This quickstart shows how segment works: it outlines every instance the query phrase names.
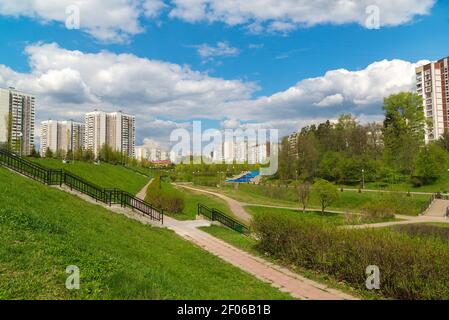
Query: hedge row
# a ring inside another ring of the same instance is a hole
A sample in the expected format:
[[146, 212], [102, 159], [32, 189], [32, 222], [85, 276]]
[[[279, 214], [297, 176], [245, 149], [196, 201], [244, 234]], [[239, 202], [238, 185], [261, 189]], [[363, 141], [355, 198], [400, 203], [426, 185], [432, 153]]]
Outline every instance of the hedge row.
[[253, 222], [253, 228], [259, 240], [258, 249], [263, 252], [290, 264], [331, 275], [340, 281], [344, 281], [355, 288], [366, 290], [365, 284], [367, 276], [365, 272], [368, 266], [374, 265], [379, 267], [381, 286], [379, 294], [387, 298], [400, 299], [449, 299], [449, 244], [433, 239], [414, 237], [390, 230], [350, 230], [291, 217], [272, 214], [255, 216]]

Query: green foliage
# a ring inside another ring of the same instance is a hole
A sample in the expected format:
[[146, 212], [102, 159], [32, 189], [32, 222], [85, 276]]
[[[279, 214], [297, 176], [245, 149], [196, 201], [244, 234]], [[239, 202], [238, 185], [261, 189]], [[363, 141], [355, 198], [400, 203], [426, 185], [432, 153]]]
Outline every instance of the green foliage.
[[[422, 148], [416, 157], [414, 165], [414, 178], [421, 180], [422, 184], [430, 184], [438, 178], [444, 173], [447, 162], [447, 153], [437, 144], [433, 143]], [[415, 184], [417, 184], [415, 179]]]
[[52, 159], [50, 158], [54, 158], [54, 155], [53, 151], [49, 148], [47, 148], [45, 152], [45, 158]]
[[180, 214], [184, 211], [185, 203], [184, 198], [181, 192], [173, 188], [163, 188], [161, 177], [158, 174], [153, 180], [149, 186], [146, 194], [145, 201], [151, 204], [157, 208], [168, 212], [172, 214]]
[[395, 95], [392, 95], [384, 100], [384, 104], [385, 116], [383, 134], [384, 134], [385, 156], [387, 163], [392, 167], [402, 172], [409, 174], [412, 172], [414, 159], [420, 148], [424, 144], [425, 128], [426, 123], [423, 108], [423, 102], [421, 97], [416, 94], [408, 92], [403, 92]]
[[323, 179], [321, 179], [314, 183], [313, 188], [319, 199], [321, 206], [322, 211], [323, 215], [326, 208], [337, 200], [339, 199], [339, 192], [336, 186], [329, 182]]
[[360, 290], [366, 290], [365, 286], [366, 276], [365, 271], [368, 265], [377, 265], [381, 271], [381, 288], [378, 293], [386, 298], [399, 299], [449, 299], [449, 248], [446, 243], [430, 239], [418, 239], [388, 230], [351, 230], [340, 228], [330, 225], [302, 220], [291, 217], [266, 214], [254, 217], [252, 226], [259, 240], [258, 249], [262, 252], [287, 263], [333, 276], [340, 281], [348, 284]]
[[[22, 300], [35, 299], [43, 300], [126, 299], [185, 299], [189, 300], [196, 299], [289, 299], [287, 295], [182, 239], [169, 230], [153, 228], [107, 210], [103, 207], [88, 203], [72, 195], [43, 185], [0, 168], [0, 263], [1, 268], [0, 299]], [[68, 265], [77, 265], [81, 272], [81, 290], [68, 290], [64, 287], [67, 276], [65, 270]]]

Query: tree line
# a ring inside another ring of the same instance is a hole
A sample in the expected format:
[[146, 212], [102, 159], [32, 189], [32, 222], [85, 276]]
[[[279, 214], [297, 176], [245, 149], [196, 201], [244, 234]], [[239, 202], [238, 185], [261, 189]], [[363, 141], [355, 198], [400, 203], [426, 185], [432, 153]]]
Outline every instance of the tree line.
[[425, 145], [425, 130], [431, 129], [432, 124], [427, 122], [423, 110], [423, 102], [421, 97], [413, 93], [404, 92], [385, 98], [383, 108], [385, 116], [383, 123], [360, 124], [352, 114], [342, 114], [335, 123], [328, 121], [318, 124], [305, 127], [294, 136], [284, 137], [281, 142], [279, 156], [279, 170], [276, 177], [285, 180], [313, 181], [319, 178], [341, 184], [361, 184], [363, 179], [367, 181], [382, 181], [386, 183], [411, 182], [416, 186], [430, 184], [443, 174], [447, 165], [449, 146], [449, 133], [445, 133], [439, 140]]

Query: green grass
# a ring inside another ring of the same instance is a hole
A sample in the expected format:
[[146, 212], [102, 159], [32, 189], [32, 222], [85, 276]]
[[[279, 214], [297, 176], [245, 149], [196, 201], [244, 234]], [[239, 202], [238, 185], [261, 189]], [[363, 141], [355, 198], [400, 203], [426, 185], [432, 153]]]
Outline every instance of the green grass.
[[[149, 227], [95, 205], [85, 202], [74, 196], [27, 179], [0, 168], [0, 299], [284, 299], [290, 297], [182, 239], [169, 230]], [[65, 289], [66, 269], [70, 264], [80, 267], [81, 281], [81, 290], [70, 291]]]
[[99, 166], [92, 163], [77, 161], [73, 163], [65, 164], [60, 160], [50, 159], [28, 159], [46, 167], [66, 170], [99, 186], [105, 188], [118, 188], [136, 195], [148, 182], [148, 178], [121, 166], [112, 165], [105, 163], [101, 163]]
[[[216, 192], [220, 192], [233, 198], [243, 203], [279, 206], [284, 206], [298, 208], [299, 204], [296, 200], [297, 197], [293, 188], [280, 188], [273, 192], [273, 198], [263, 193], [263, 186], [249, 185], [242, 184], [237, 191], [233, 187], [215, 188], [206, 188]], [[390, 194], [382, 193], [367, 192], [361, 193], [351, 191], [339, 192], [340, 199], [326, 209], [345, 212], [358, 212], [367, 204], [389, 195]], [[401, 197], [406, 197], [405, 201], [409, 210], [402, 214], [414, 215], [418, 215], [425, 203], [429, 200], [429, 196], [425, 195], [411, 195], [409, 198], [404, 195], [398, 195], [398, 199]], [[310, 201], [308, 207], [312, 209], [320, 209], [320, 203], [316, 193], [312, 191]]]
[[205, 227], [199, 228], [202, 230], [212, 235], [217, 238], [222, 240], [232, 245], [245, 251], [256, 255], [260, 255], [256, 248], [257, 242], [254, 238], [243, 235], [235, 231], [225, 227], [213, 225], [209, 227]]
[[[449, 172], [445, 171], [442, 175], [431, 184], [418, 187], [414, 187], [411, 183], [407, 182], [399, 183], [391, 183], [391, 184], [380, 182], [367, 182], [365, 186], [367, 188], [365, 189], [380, 190], [384, 189], [400, 191], [423, 192], [435, 193], [440, 192], [445, 193], [449, 192]], [[346, 188], [358, 188], [358, 186], [343, 186]]]
[[[196, 218], [198, 210], [198, 204], [202, 204], [210, 208], [214, 208], [223, 212], [232, 217], [234, 216], [230, 209], [225, 201], [212, 195], [208, 195], [181, 187], [177, 187], [176, 189], [183, 194], [185, 201], [185, 207], [183, 213], [173, 216], [179, 220], [193, 220]], [[175, 188], [172, 184], [169, 188]]]
[[351, 219], [347, 219], [344, 214], [325, 212], [324, 216], [321, 212], [315, 211], [309, 211], [305, 213], [301, 211], [288, 209], [276, 208], [259, 207], [253, 206], [248, 206], [244, 208], [251, 214], [255, 216], [265, 214], [277, 214], [283, 216], [290, 216], [299, 218], [314, 222], [327, 223], [335, 225], [353, 225], [384, 222], [399, 221], [399, 219], [391, 218], [382, 219], [378, 220], [372, 219], [358, 215], [350, 215]]

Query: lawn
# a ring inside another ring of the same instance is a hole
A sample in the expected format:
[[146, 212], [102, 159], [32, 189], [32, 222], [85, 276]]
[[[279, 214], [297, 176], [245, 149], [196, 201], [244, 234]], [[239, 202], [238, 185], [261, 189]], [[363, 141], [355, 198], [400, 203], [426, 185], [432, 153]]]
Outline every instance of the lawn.
[[[418, 187], [414, 187], [410, 182], [394, 183], [372, 182], [367, 182], [365, 186], [367, 190], [368, 189], [377, 190], [382, 190], [386, 189], [388, 190], [403, 191], [418, 192], [422, 192], [439, 193], [437, 192], [445, 193], [449, 193], [449, 171], [445, 171], [442, 175], [431, 184]], [[343, 186], [346, 188], [357, 188], [360, 186]]]
[[[267, 191], [266, 187], [246, 184], [240, 184], [238, 191], [232, 187], [214, 188], [206, 188], [217, 192], [221, 192], [243, 203], [250, 204], [257, 204], [279, 206], [284, 206], [297, 208], [301, 205], [296, 201], [297, 197], [294, 188], [277, 187], [273, 188], [271, 192]], [[407, 210], [401, 214], [418, 215], [425, 203], [429, 200], [429, 196], [425, 195], [412, 195], [409, 197], [404, 194], [381, 193], [367, 192], [360, 193], [351, 191], [339, 192], [339, 199], [326, 209], [347, 212], [358, 212], [367, 204], [384, 197], [390, 197], [396, 201], [403, 201], [402, 205], [406, 204]], [[316, 193], [312, 191], [308, 207], [312, 209], [320, 209], [320, 204], [319, 199]]]
[[65, 165], [61, 160], [49, 159], [37, 159], [32, 158], [28, 159], [46, 167], [66, 170], [104, 188], [118, 188], [136, 195], [148, 182], [149, 178], [138, 173], [118, 165], [112, 165], [105, 163], [98, 165], [86, 162], [73, 162]]
[[[0, 168], [0, 259], [0, 299], [284, 299], [290, 297], [182, 239], [169, 230], [149, 227], [95, 205], [85, 202], [74, 196], [53, 188], [48, 187]], [[71, 264], [80, 268], [81, 284], [80, 290], [69, 291], [65, 288], [66, 268]]]
[[245, 207], [246, 211], [254, 216], [266, 214], [277, 214], [281, 216], [287, 216], [296, 217], [299, 219], [304, 219], [309, 221], [323, 223], [327, 223], [335, 225], [353, 225], [373, 223], [387, 222], [394, 221], [399, 221], [394, 218], [389, 218], [377, 220], [364, 217], [360, 215], [348, 215], [347, 217], [343, 214], [325, 212], [324, 216], [321, 212], [315, 211], [309, 211], [305, 213], [301, 211], [288, 209], [262, 207], [252, 206]]
[[[184, 188], [178, 186], [176, 189], [183, 194], [185, 202], [185, 208], [182, 214], [173, 216], [179, 220], [193, 220], [196, 218], [198, 210], [198, 204], [202, 204], [212, 209], [213, 208], [221, 211], [232, 217], [233, 215], [225, 201], [219, 198]], [[173, 185], [170, 185], [171, 188], [175, 188]]]

